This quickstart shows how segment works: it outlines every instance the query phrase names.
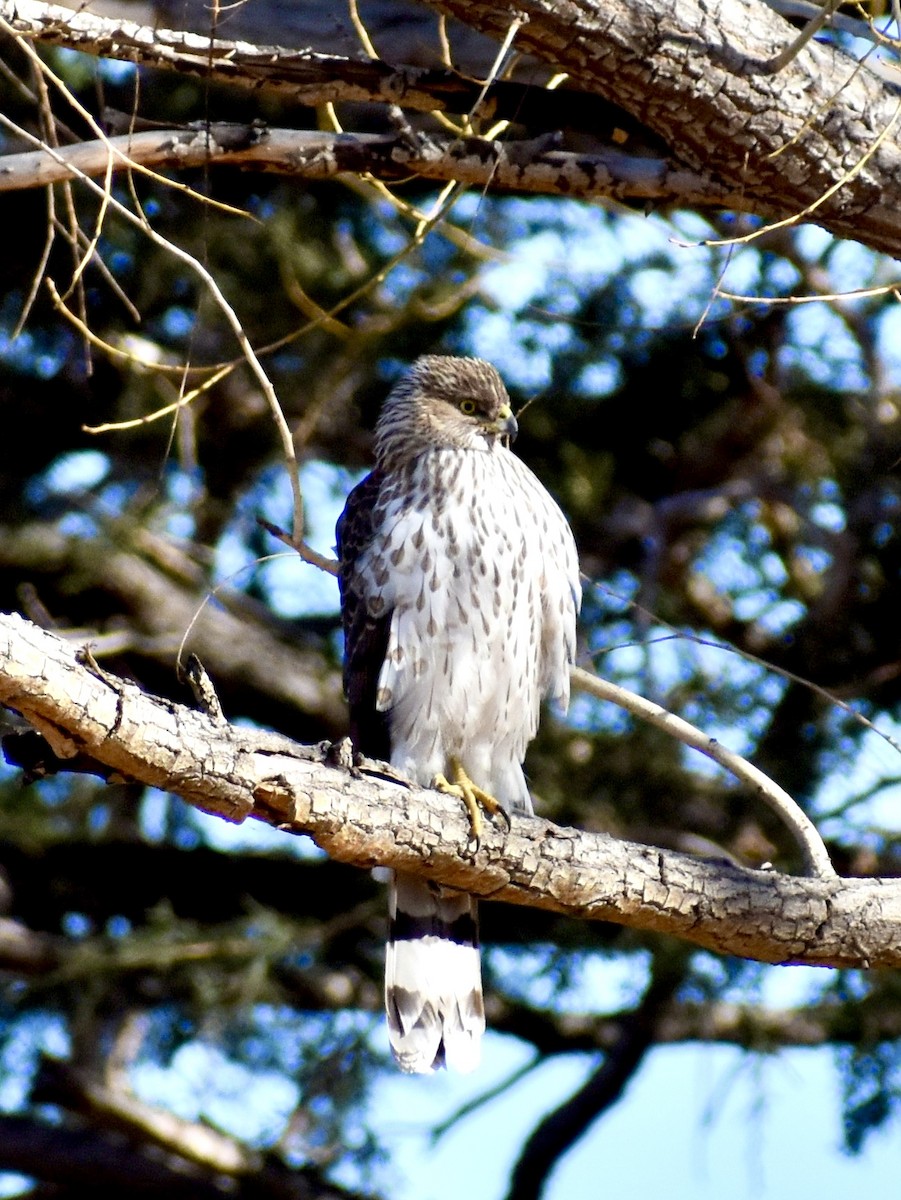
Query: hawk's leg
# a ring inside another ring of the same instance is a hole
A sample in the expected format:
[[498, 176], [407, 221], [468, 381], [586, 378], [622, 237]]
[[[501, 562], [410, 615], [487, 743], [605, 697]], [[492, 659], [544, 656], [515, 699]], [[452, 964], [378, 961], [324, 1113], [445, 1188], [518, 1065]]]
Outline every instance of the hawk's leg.
[[442, 774], [436, 775], [433, 786], [438, 790], [462, 800], [468, 812], [472, 836], [477, 850], [480, 843], [483, 825], [482, 810], [493, 816], [498, 815], [502, 816], [509, 831], [510, 825], [509, 817], [502, 805], [495, 797], [481, 788], [472, 781], [457, 758], [452, 756], [449, 761], [452, 778], [451, 782]]

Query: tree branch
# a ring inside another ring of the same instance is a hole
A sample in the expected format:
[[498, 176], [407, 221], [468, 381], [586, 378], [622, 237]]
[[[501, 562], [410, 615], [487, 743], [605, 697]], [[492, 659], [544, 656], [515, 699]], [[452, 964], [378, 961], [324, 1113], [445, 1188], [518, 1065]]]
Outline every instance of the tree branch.
[[321, 1180], [314, 1168], [288, 1169], [275, 1162], [249, 1178], [247, 1190], [224, 1183], [221, 1176], [175, 1155], [161, 1156], [159, 1152], [124, 1139], [121, 1135], [49, 1125], [27, 1117], [0, 1115], [0, 1167], [67, 1188], [80, 1195], [136, 1195], [148, 1200], [158, 1196], [167, 1200], [222, 1200], [226, 1197], [252, 1196], [260, 1200], [365, 1200], [361, 1194]]
[[290, 50], [273, 45], [261, 46], [164, 28], [155, 28], [32, 0], [1, 0], [0, 15], [13, 32], [33, 40], [69, 47], [90, 55], [135, 63], [256, 90], [262, 87], [298, 104], [314, 106], [329, 102], [372, 100], [427, 111], [446, 107], [433, 91], [477, 95], [477, 88], [465, 85], [453, 72], [404, 67], [392, 68], [385, 63], [305, 50]]
[[262, 1155], [246, 1147], [234, 1138], [200, 1121], [190, 1121], [166, 1110], [146, 1103], [130, 1093], [115, 1088], [68, 1063], [46, 1057], [41, 1062], [31, 1097], [33, 1103], [54, 1105], [92, 1118], [97, 1126], [115, 1132], [126, 1133], [144, 1143], [152, 1143], [186, 1161], [219, 1174], [244, 1175], [260, 1172], [263, 1162]]
[[216, 589], [215, 600], [209, 595], [207, 574], [185, 555], [177, 554], [169, 543], [143, 530], [124, 525], [111, 530], [111, 539], [68, 536], [55, 523], [34, 521], [16, 527], [0, 525], [0, 567], [22, 580], [77, 573], [82, 593], [94, 589], [114, 596], [118, 608], [124, 608], [131, 620], [127, 629], [120, 623], [107, 637], [96, 633], [96, 655], [133, 651], [171, 667], [182, 643], [185, 651], [193, 651], [216, 673], [221, 689], [226, 678], [233, 689], [246, 687], [267, 695], [278, 704], [315, 718], [312, 736], [342, 728], [346, 720], [339, 673], [323, 653], [304, 645], [286, 624], [281, 631], [269, 612], [262, 613], [243, 595], [223, 586]]
[[365, 762], [356, 768], [332, 748], [298, 746], [287, 739], [222, 724], [189, 709], [145, 695], [136, 686], [97, 670], [73, 647], [14, 614], [0, 618], [0, 702], [20, 712], [49, 742], [61, 759], [85, 753], [119, 773], [179, 795], [198, 807], [238, 823], [250, 816], [311, 837], [333, 858], [359, 867], [388, 866], [464, 889], [482, 898], [528, 905], [584, 919], [605, 920], [680, 937], [710, 949], [765, 961], [865, 967], [901, 965], [901, 880], [802, 879], [622, 842], [603, 835], [559, 828], [539, 819], [515, 819], [512, 830], [488, 829], [476, 855], [466, 856], [469, 828], [464, 811], [451, 797], [398, 780], [387, 766]]
[[739, 755], [733, 752], [680, 717], [659, 705], [615, 684], [601, 679], [580, 668], [573, 668], [572, 685], [577, 689], [610, 701], [657, 727], [715, 761], [752, 789], [771, 809], [789, 829], [801, 851], [806, 872], [813, 876], [827, 877], [835, 873], [825, 846], [815, 826], [791, 797], [761, 771]]
[[134, 166], [180, 169], [210, 165], [232, 165], [316, 180], [332, 179], [342, 174], [369, 174], [381, 180], [396, 181], [413, 175], [438, 182], [455, 181], [471, 186], [518, 192], [720, 207], [742, 208], [742, 192], [727, 190], [709, 173], [684, 170], [661, 158], [642, 157], [611, 149], [597, 154], [577, 154], [555, 149], [553, 137], [528, 141], [508, 141], [416, 135], [413, 131], [392, 136], [281, 129], [216, 123], [186, 129], [164, 129], [117, 136], [109, 139], [0, 157], [0, 192], [39, 187], [84, 175], [97, 177]]
[[100, 1187], [116, 1185], [122, 1188], [139, 1190], [142, 1196], [165, 1195], [188, 1200], [216, 1200], [223, 1195], [215, 1178], [183, 1161], [169, 1163], [157, 1160], [118, 1138], [90, 1131], [51, 1127], [25, 1117], [1, 1116], [0, 1121], [0, 1162], [4, 1169], [17, 1171], [58, 1184]]
[[[558, 92], [499, 82], [490, 90], [491, 111], [539, 129], [579, 127], [579, 108], [623, 112], [622, 121], [665, 146], [676, 158], [579, 157], [569, 167], [577, 185], [565, 194], [671, 199], [682, 204], [719, 204], [776, 220], [814, 220], [837, 235], [901, 256], [901, 208], [893, 201], [901, 188], [901, 148], [892, 133], [901, 119], [901, 93], [835, 46], [811, 42], [776, 73], [767, 72], [796, 31], [761, 0], [733, 0], [713, 7], [701, 0], [661, 8], [654, 0], [529, 0], [514, 46], [547, 64], [548, 72], [567, 73], [568, 85]], [[0, 0], [0, 19], [22, 36], [254, 89], [265, 86], [310, 106], [334, 100], [370, 100], [430, 112], [445, 109], [465, 113], [478, 95], [478, 85], [454, 73], [144, 28], [29, 0]], [[446, 144], [436, 155], [402, 158], [393, 164], [441, 181], [452, 178], [484, 187], [486, 170], [495, 185], [551, 192], [574, 182], [555, 158], [541, 157], [541, 144], [524, 143], [540, 156], [505, 163], [503, 153], [476, 148], [470, 176], [453, 164]], [[502, 39], [510, 24], [510, 9], [496, 0], [428, 0], [433, 8]], [[253, 152], [271, 161], [274, 144]], [[614, 123], [603, 117], [602, 137]]]
[[[798, 220], [809, 218], [836, 234], [897, 255], [901, 250], [901, 207], [894, 201], [901, 185], [901, 150], [896, 136], [887, 136], [873, 153], [878, 135], [897, 126], [901, 96], [840, 49], [812, 41], [779, 73], [767, 74], [768, 65], [793, 40], [796, 30], [759, 0], [734, 0], [717, 4], [691, 0], [661, 7], [657, 0], [530, 0], [520, 5], [530, 18], [518, 33], [515, 47], [568, 74], [570, 86], [606, 96], [661, 138], [685, 165], [695, 168], [716, 161], [717, 175], [731, 190], [744, 190], [745, 206], [763, 214]], [[493, 0], [427, 0], [429, 6], [499, 39], [509, 25], [509, 8]]]
[[[901, 1034], [901, 1009], [881, 989], [877, 1001], [837, 1003], [833, 997], [801, 1007], [781, 1009], [711, 1000], [701, 1003], [683, 1000], [675, 1002], [657, 1017], [653, 1033], [657, 1045], [679, 1045], [688, 1042], [734, 1046], [759, 1053], [775, 1052], [782, 1049], [895, 1042]], [[526, 1005], [490, 995], [489, 999], [491, 1028], [531, 1044], [543, 1056], [566, 1053], [614, 1051], [629, 1026], [634, 1010], [599, 1015], [587, 1014], [537, 1012]]]

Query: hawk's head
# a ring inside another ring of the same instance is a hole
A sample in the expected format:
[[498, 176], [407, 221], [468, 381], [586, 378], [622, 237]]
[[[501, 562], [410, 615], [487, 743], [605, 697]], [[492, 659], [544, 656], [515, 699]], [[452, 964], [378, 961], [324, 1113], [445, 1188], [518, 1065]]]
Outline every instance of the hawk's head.
[[518, 428], [505, 387], [497, 371], [491, 364], [476, 358], [428, 355], [419, 358], [389, 394], [376, 427], [376, 454], [382, 466], [399, 464], [431, 449], [450, 448], [486, 451], [494, 447], [501, 438], [514, 439]]

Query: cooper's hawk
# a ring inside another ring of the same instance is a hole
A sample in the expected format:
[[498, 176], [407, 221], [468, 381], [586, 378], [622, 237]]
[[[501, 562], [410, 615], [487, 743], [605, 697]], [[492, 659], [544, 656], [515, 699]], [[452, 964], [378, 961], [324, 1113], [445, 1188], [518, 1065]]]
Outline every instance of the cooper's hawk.
[[[547, 696], [566, 706], [581, 592], [575, 543], [565, 517], [536, 477], [506, 446], [518, 430], [502, 380], [493, 366], [479, 359], [429, 356], [421, 357], [388, 396], [375, 430], [376, 468], [350, 494], [337, 529], [345, 645], [345, 685], [351, 712], [351, 737], [359, 752], [385, 760], [422, 786], [438, 782], [473, 803], [497, 800], [507, 813], [531, 814], [533, 808], [521, 765], [528, 745], [537, 730], [541, 698]], [[466, 1072], [477, 1065], [484, 1026], [476, 906], [471, 896], [410, 876], [396, 875], [391, 884], [385, 996], [391, 1046], [402, 1070], [426, 1073], [446, 1063]]]

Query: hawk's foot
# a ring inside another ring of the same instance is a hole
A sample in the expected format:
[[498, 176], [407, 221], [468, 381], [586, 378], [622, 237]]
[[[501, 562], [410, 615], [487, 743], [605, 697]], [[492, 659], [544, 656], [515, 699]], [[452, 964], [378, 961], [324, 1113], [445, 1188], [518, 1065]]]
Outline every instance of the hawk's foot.
[[452, 756], [450, 763], [452, 782], [442, 774], [436, 775], [433, 785], [437, 790], [461, 799], [466, 807], [470, 822], [471, 834], [475, 849], [479, 847], [483, 825], [482, 809], [492, 816], [500, 815], [510, 830], [509, 816], [499, 801], [491, 794], [482, 789], [470, 779], [459, 760]]

